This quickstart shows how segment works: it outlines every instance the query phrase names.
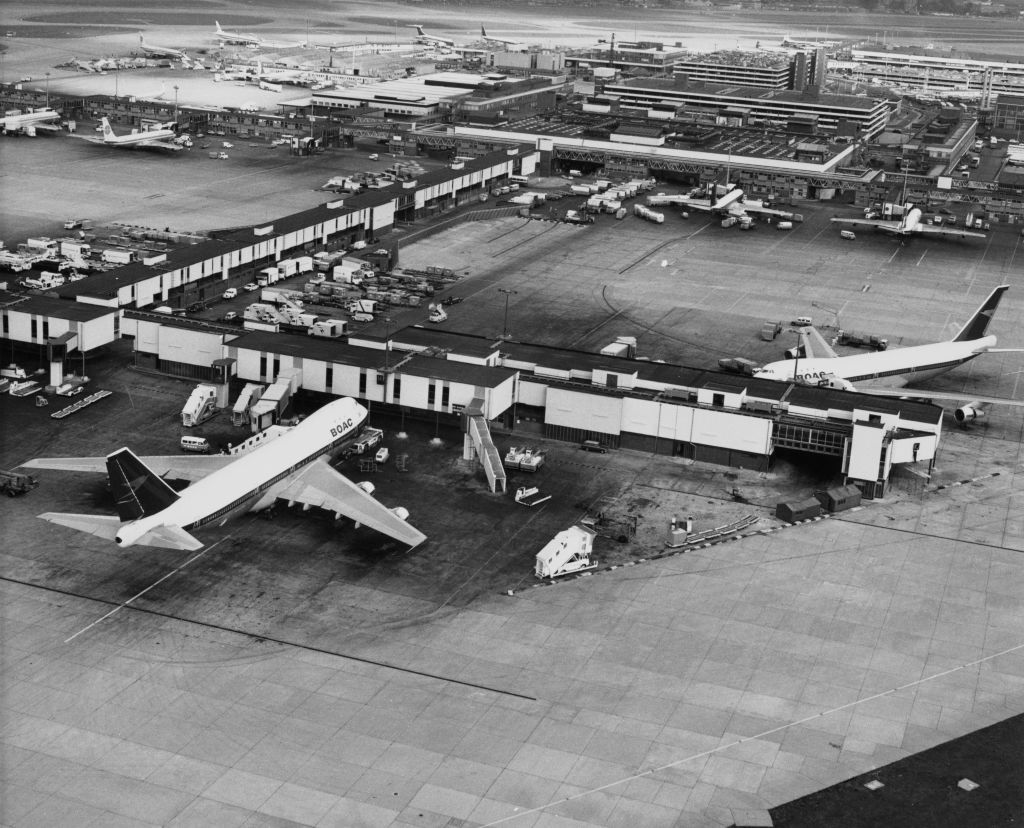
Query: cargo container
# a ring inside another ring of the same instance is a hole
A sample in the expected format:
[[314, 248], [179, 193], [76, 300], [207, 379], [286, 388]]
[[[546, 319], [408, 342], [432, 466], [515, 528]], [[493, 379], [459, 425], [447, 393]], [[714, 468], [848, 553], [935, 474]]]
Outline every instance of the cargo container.
[[60, 254], [65, 257], [83, 259], [88, 258], [91, 254], [91, 246], [87, 243], [71, 240], [61, 240], [60, 245]]
[[102, 251], [101, 258], [104, 262], [119, 264], [129, 264], [137, 258], [136, 251], [120, 249], [107, 249]]

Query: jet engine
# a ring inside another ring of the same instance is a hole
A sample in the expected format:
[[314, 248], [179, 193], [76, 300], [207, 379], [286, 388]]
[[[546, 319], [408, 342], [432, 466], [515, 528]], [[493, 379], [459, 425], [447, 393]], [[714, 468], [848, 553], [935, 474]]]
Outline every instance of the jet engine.
[[976, 401], [972, 401], [956, 409], [954, 415], [956, 422], [963, 425], [976, 421], [985, 417], [986, 413], [980, 402]]

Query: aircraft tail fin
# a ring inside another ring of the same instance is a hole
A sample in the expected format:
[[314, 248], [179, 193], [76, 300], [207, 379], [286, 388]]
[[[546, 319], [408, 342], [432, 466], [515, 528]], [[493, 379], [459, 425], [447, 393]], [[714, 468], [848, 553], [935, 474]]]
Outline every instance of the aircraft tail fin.
[[426, 36], [421, 25], [416, 25], [415, 27], [419, 36], [424, 37]]
[[111, 127], [109, 121], [107, 117], [103, 117], [101, 121], [103, 129], [103, 136], [105, 140], [109, 140], [115, 138], [116, 136]]
[[123, 448], [107, 456], [106, 461], [108, 475], [117, 506], [118, 515], [121, 521], [128, 521], [155, 514], [166, 508], [178, 500], [179, 496], [162, 478], [146, 466], [130, 449]]
[[481, 25], [481, 36], [485, 38], [487, 37], [485, 29], [483, 25]]
[[978, 340], [985, 336], [992, 318], [1002, 296], [1008, 290], [1009, 285], [997, 286], [951, 341], [957, 342]]
[[223, 33], [223, 31], [219, 23], [219, 21], [215, 20], [216, 31], [218, 34]]

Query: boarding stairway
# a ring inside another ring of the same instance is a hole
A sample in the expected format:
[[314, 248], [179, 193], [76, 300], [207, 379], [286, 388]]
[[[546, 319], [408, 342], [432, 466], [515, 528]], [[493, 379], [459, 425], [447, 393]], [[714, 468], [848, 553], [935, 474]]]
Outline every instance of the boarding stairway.
[[464, 459], [472, 461], [474, 453], [479, 459], [487, 478], [490, 490], [495, 493], [505, 493], [507, 485], [507, 478], [500, 454], [493, 442], [486, 419], [482, 414], [483, 405], [481, 400], [475, 399], [466, 407], [467, 431], [464, 437]]

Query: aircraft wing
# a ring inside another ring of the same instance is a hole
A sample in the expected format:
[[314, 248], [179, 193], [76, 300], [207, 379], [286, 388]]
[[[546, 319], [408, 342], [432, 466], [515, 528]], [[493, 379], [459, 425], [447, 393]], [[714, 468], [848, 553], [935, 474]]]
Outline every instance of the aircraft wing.
[[949, 227], [924, 224], [920, 224], [915, 231], [923, 235], [938, 236], [946, 236], [964, 238], [968, 237], [977, 238], [988, 238], [984, 233]]
[[920, 400], [962, 402], [966, 403], [975, 402], [983, 404], [1002, 405], [1007, 405], [1011, 407], [1024, 407], [1024, 400], [1015, 400], [1007, 398], [994, 397], [962, 392], [924, 390], [910, 387], [892, 388], [865, 386], [858, 386], [857, 390], [862, 393], [880, 396]]
[[156, 148], [174, 151], [180, 151], [184, 148], [180, 145], [168, 142], [157, 140], [139, 142], [136, 146], [140, 148]]
[[791, 212], [755, 205], [751, 205], [747, 203], [741, 203], [739, 206], [748, 214], [760, 216], [772, 216], [787, 220], [793, 218], [793, 213]]
[[[160, 477], [188, 480], [194, 482], [224, 467], [237, 458], [230, 455], [197, 455], [146, 456], [138, 458], [149, 468]], [[67, 458], [39, 458], [28, 461], [21, 465], [26, 468], [54, 469], [67, 471], [107, 473], [107, 457], [69, 457]]]
[[856, 227], [867, 227], [884, 230], [893, 231], [899, 230], [900, 223], [896, 221], [868, 219], [863, 219], [832, 217], [831, 222], [839, 224], [843, 224]]
[[693, 199], [686, 197], [681, 197], [676, 203], [685, 208], [685, 209], [694, 210], [705, 212], [711, 212], [713, 208], [713, 204], [707, 200]]
[[336, 512], [414, 548], [427, 539], [424, 535], [347, 478], [332, 468], [325, 457], [321, 457], [290, 478], [286, 478], [284, 486], [272, 492], [276, 497]]
[[799, 328], [800, 338], [806, 357], [811, 358], [836, 358], [838, 356], [829, 344], [814, 327], [809, 326]]

